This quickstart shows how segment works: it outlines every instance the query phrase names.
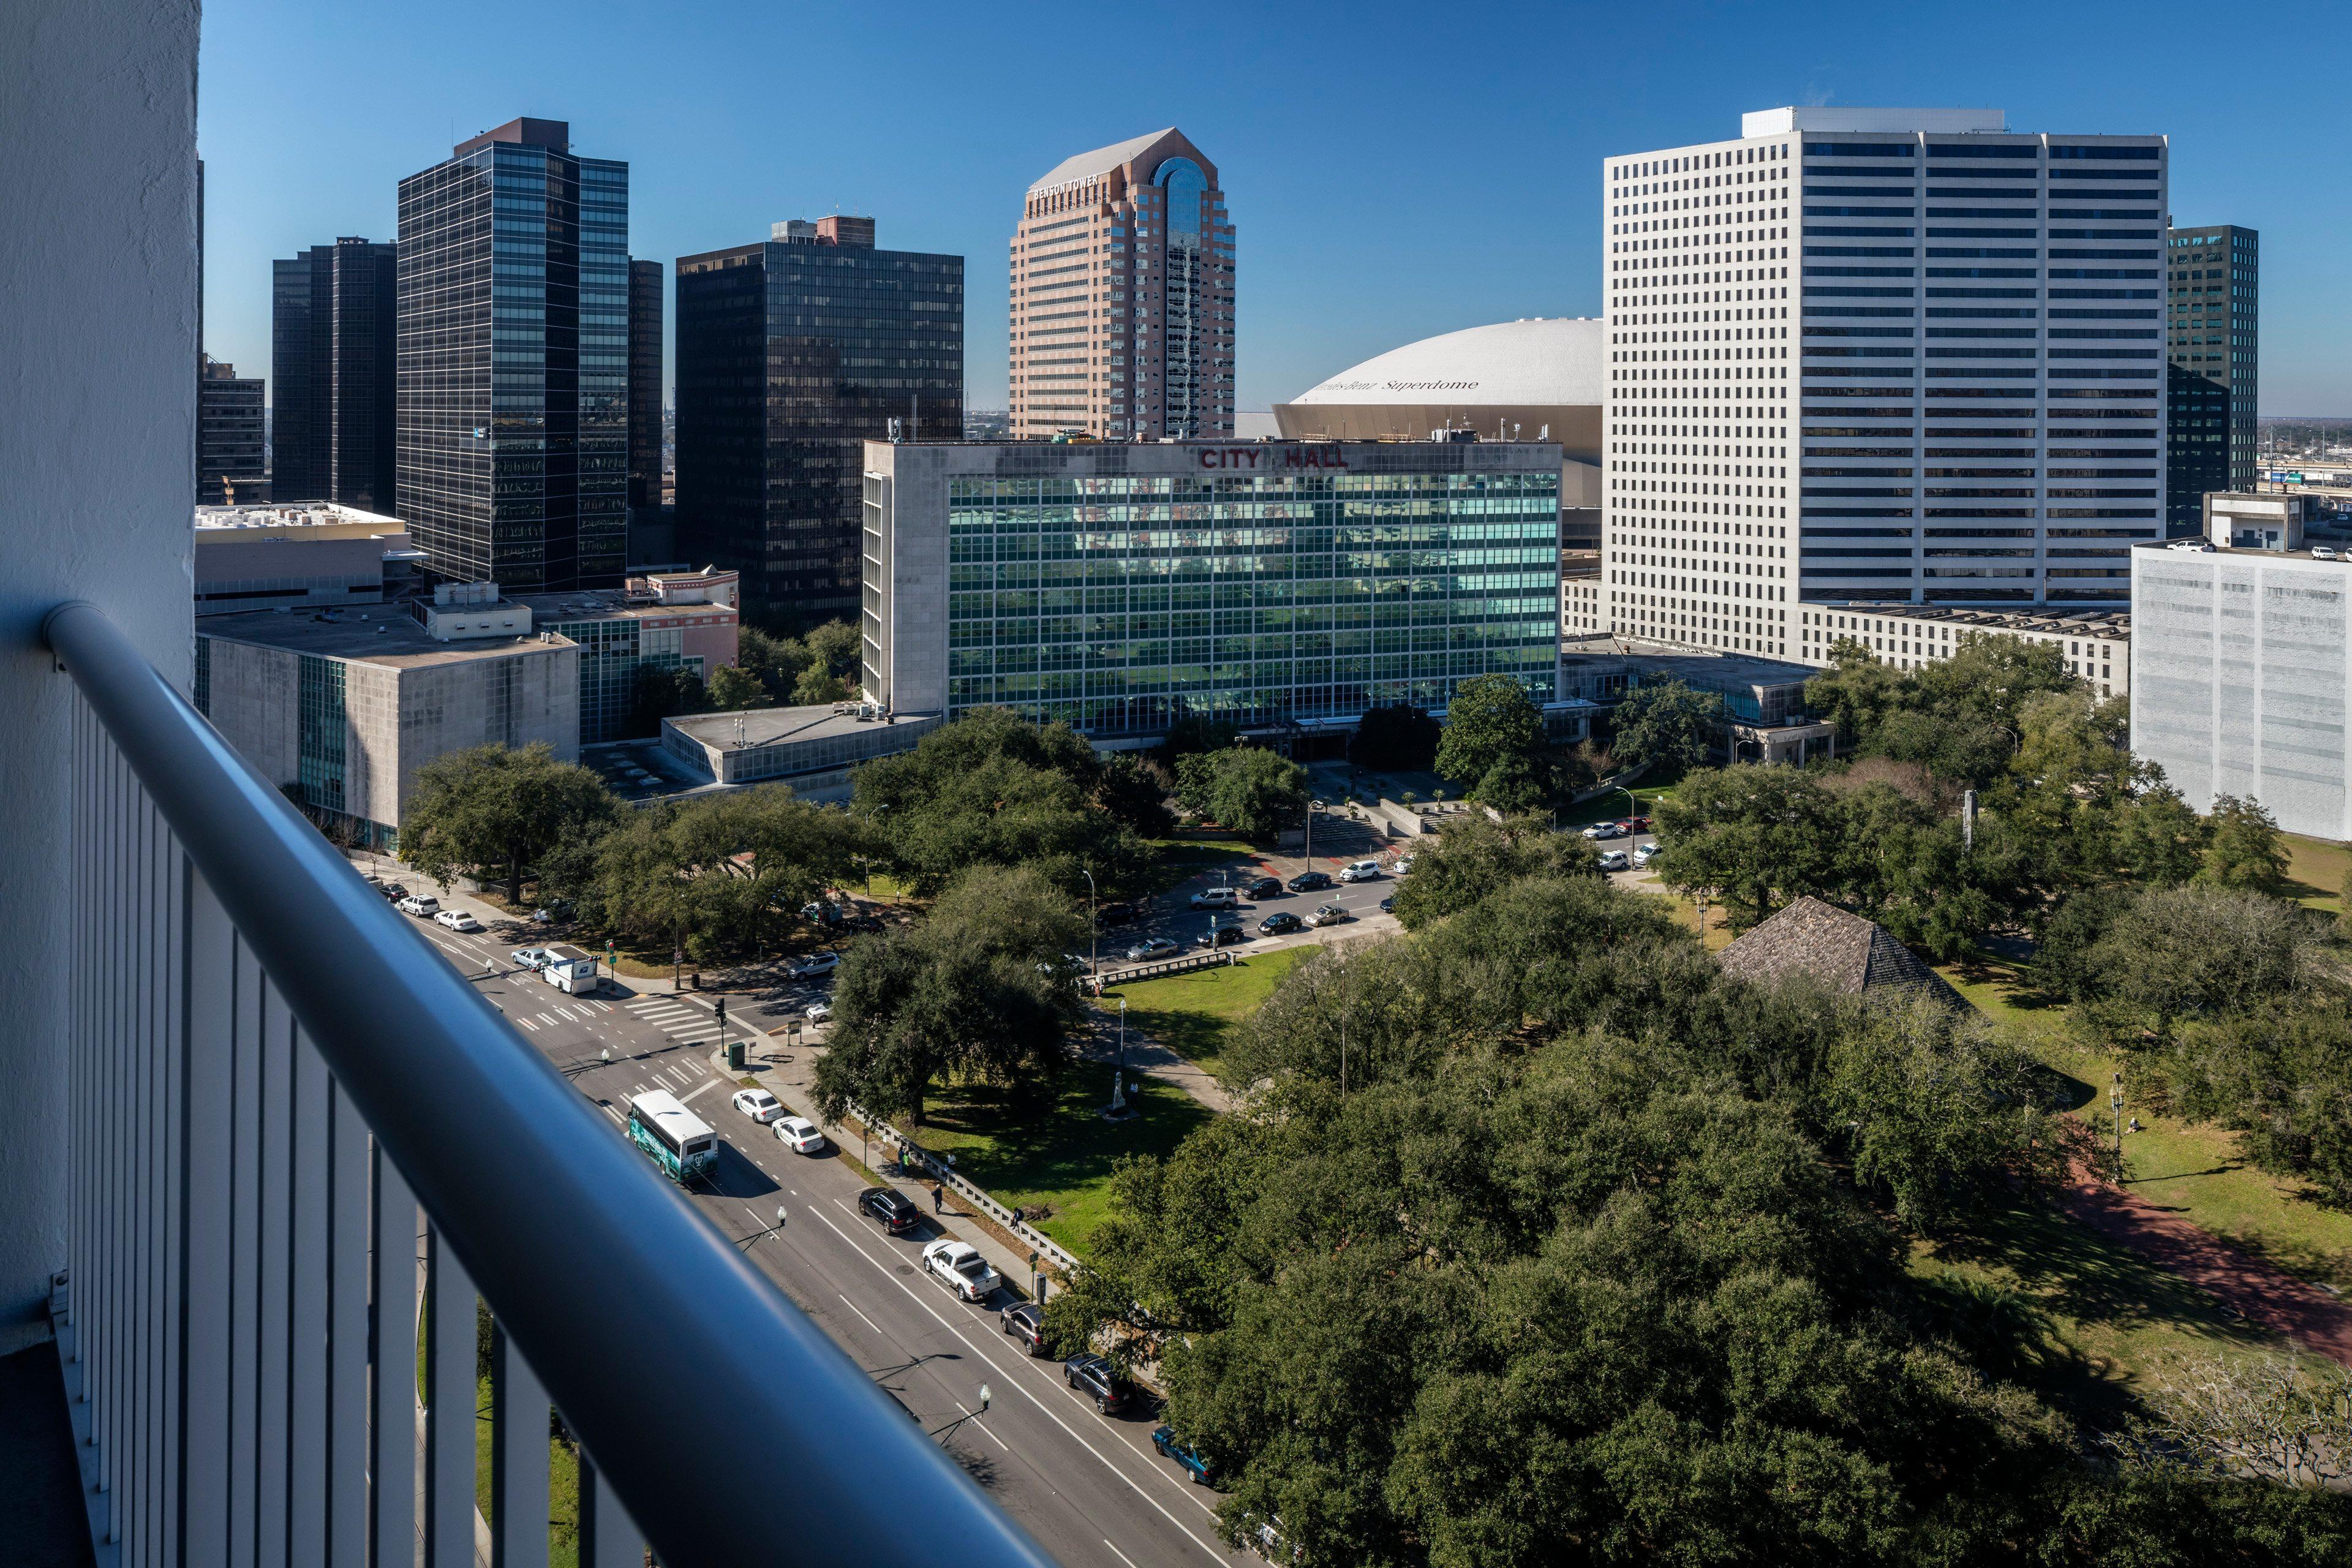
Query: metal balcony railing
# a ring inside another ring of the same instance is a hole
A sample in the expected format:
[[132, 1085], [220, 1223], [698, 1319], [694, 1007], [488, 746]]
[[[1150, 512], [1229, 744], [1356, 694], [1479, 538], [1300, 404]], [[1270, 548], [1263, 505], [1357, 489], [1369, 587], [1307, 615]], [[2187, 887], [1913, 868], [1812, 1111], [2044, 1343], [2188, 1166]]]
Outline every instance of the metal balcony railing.
[[[1045, 1556], [863, 1373], [694, 1211], [87, 603], [51, 612], [43, 638], [74, 682], [72, 885], [55, 893], [73, 936], [71, 1103], [15, 1110], [68, 1118], [75, 1214], [53, 1303], [100, 1563], [433, 1565], [547, 1563], [550, 1404], [581, 1444], [581, 1563], [668, 1563], [1045, 1564]], [[488, 1410], [477, 1411], [476, 1292], [498, 1322]], [[476, 1509], [476, 1433], [487, 1415], [494, 1457], [488, 1524]]]

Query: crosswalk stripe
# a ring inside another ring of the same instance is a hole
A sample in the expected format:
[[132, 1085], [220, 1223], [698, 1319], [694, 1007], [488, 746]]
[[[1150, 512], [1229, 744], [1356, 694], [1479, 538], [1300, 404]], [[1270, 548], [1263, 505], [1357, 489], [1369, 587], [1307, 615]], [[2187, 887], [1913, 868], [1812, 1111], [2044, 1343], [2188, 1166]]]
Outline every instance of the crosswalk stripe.
[[538, 1032], [539, 1026], [528, 1019], [517, 1018], [515, 1021], [520, 1024], [525, 1028], [532, 1032]]

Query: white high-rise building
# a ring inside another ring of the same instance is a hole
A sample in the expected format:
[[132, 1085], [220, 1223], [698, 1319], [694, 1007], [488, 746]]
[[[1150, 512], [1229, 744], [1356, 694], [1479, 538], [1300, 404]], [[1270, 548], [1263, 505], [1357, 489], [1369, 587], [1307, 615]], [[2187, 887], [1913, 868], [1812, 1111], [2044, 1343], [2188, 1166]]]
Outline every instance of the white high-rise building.
[[1921, 658], [1949, 652], [1951, 633], [1908, 635], [1966, 610], [1979, 629], [1997, 629], [2003, 611], [2104, 618], [2129, 603], [2129, 547], [2164, 532], [2163, 358], [2167, 142], [2163, 137], [2010, 134], [2000, 110], [1785, 108], [1745, 115], [1740, 138], [1607, 159], [1604, 169], [1611, 364], [1606, 429], [1604, 585], [1608, 623], [1617, 634], [1817, 662], [1864, 622]]

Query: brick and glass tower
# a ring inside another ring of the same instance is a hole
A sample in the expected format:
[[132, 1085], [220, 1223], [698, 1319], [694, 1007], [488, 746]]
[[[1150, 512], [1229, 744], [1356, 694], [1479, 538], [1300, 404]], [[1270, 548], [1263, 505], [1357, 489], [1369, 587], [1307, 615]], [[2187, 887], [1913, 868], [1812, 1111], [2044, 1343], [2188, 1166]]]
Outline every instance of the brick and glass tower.
[[2257, 232], [2227, 225], [2168, 230], [2167, 404], [2168, 534], [2196, 535], [2203, 529], [2202, 497], [2209, 492], [2252, 490], [2254, 481], [2259, 356], [2259, 250]]
[[401, 181], [399, 191], [397, 486], [401, 516], [435, 572], [458, 580], [495, 580], [512, 593], [619, 586], [625, 567], [629, 310], [627, 163], [572, 155], [567, 122], [522, 118], [457, 145], [450, 159]]
[[1234, 402], [1234, 236], [1214, 165], [1180, 131], [1172, 128], [1067, 159], [1030, 187], [1011, 248], [1010, 431], [1015, 439], [1048, 438], [1066, 430], [1108, 439], [1216, 438], [1233, 434]]

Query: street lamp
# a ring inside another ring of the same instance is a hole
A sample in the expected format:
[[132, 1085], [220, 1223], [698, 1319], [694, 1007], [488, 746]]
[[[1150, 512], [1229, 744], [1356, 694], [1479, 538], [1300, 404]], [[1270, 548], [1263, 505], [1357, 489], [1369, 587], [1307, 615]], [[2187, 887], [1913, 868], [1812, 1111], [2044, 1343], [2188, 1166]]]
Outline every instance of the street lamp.
[[2118, 1173], [2120, 1176], [2123, 1153], [2123, 1115], [2124, 1095], [2122, 1072], [2118, 1069], [2113, 1073], [2110, 1103], [2115, 1121], [2116, 1147], [2118, 1163]]
[[1089, 961], [1088, 974], [1098, 974], [1098, 921], [1096, 883], [1090, 869], [1080, 868], [1089, 885], [1089, 907], [1090, 927]]

